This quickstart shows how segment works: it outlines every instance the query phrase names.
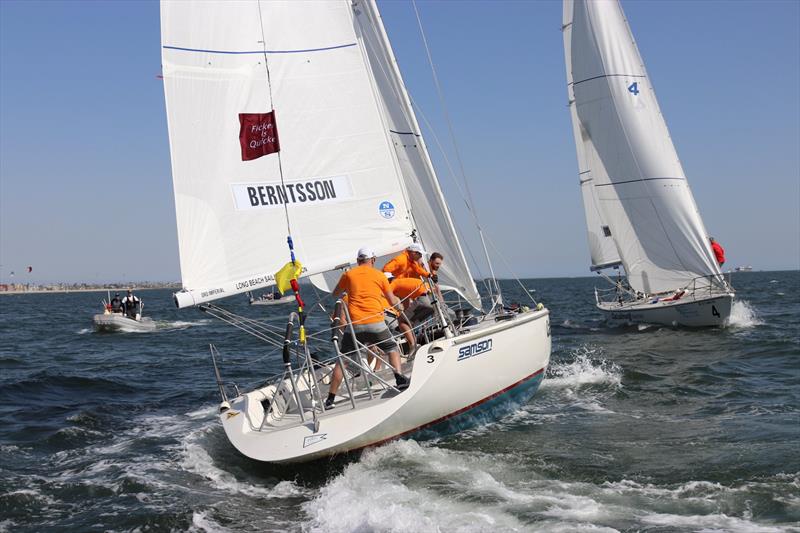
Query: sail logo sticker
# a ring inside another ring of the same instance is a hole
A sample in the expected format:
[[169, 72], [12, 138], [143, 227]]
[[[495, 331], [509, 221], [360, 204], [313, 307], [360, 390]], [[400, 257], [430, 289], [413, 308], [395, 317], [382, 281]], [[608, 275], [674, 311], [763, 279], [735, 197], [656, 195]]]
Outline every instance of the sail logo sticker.
[[327, 434], [320, 434], [318, 435], [314, 435], [304, 438], [303, 444], [303, 448], [313, 445], [327, 439], [326, 438]]
[[379, 206], [379, 212], [382, 217], [386, 219], [392, 219], [395, 215], [395, 208], [393, 204], [389, 201], [382, 201]]
[[280, 151], [280, 147], [274, 110], [268, 113], [239, 113], [240, 130], [239, 137], [242, 161], [253, 160]]
[[236, 210], [243, 210], [281, 208], [285, 205], [318, 205], [324, 203], [332, 203], [353, 197], [352, 187], [348, 176], [335, 176], [323, 178], [312, 178], [305, 180], [280, 183], [281, 182], [236, 184], [231, 185]]
[[490, 338], [479, 342], [464, 346], [459, 349], [457, 361], [461, 361], [481, 354], [486, 353], [492, 350], [492, 339]]

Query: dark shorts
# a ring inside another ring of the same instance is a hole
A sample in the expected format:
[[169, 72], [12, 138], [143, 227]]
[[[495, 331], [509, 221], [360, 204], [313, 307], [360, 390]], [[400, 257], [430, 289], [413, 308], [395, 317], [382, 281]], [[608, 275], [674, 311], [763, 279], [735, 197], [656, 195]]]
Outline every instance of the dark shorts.
[[419, 323], [424, 321], [431, 317], [434, 313], [433, 305], [428, 294], [421, 296], [413, 301], [406, 310], [406, 315], [408, 316], [412, 323]]
[[[368, 346], [375, 345], [383, 351], [387, 353], [393, 351], [399, 351], [399, 347], [393, 337], [388, 327], [385, 322], [381, 321], [373, 324], [353, 325], [356, 335], [356, 339], [361, 343]], [[355, 348], [349, 326], [344, 333], [340, 350], [343, 353], [353, 352]]]

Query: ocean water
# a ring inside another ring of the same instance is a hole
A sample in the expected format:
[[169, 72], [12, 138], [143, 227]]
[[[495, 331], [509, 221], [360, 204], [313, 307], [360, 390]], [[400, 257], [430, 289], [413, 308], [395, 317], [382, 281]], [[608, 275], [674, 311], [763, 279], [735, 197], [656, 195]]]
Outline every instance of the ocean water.
[[[554, 341], [552, 361], [539, 392], [530, 403], [495, 423], [431, 441], [400, 440], [359, 454], [292, 468], [258, 464], [239, 455], [227, 441], [215, 413], [219, 400], [208, 353], [209, 341], [221, 350], [223, 378], [245, 387], [278, 370], [276, 351], [195, 310], [176, 311], [168, 291], [141, 291], [147, 313], [159, 323], [156, 332], [101, 334], [92, 331], [91, 317], [104, 293], [0, 296], [0, 532], [88, 531], [281, 531], [326, 532], [685, 531], [800, 532], [800, 272], [752, 272], [733, 276], [739, 294], [730, 325], [721, 329], [689, 330], [655, 326], [614, 328], [604, 325], [592, 305], [592, 287], [601, 280], [588, 278], [523, 280], [524, 287], [551, 309]], [[243, 297], [227, 305], [235, 311], [282, 323], [288, 307], [247, 307]], [[516, 283], [505, 283], [506, 299], [524, 301], [525, 293]], [[322, 324], [322, 312], [315, 308], [310, 324]]]

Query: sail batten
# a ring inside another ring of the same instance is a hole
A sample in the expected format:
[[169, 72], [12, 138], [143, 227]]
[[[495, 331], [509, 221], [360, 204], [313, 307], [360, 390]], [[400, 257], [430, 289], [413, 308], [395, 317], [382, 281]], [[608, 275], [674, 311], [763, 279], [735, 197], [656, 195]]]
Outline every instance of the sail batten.
[[[623, 264], [630, 284], [637, 291], [652, 293], [679, 289], [707, 275], [706, 284], [720, 276], [720, 270], [711, 252], [704, 227], [639, 53], [618, 1], [564, 0], [564, 38], [570, 108], [582, 180], [581, 185], [590, 240], [593, 270], [618, 259]], [[603, 233], [595, 232], [599, 222]], [[593, 179], [585, 179], [584, 171]]]
[[183, 47], [167, 45], [163, 45], [162, 48], [170, 50], [176, 50], [188, 52], [192, 52], [216, 54], [277, 54], [300, 53], [305, 53], [332, 50], [354, 46], [358, 46], [356, 42], [349, 43], [316, 48], [288, 50], [217, 50]]

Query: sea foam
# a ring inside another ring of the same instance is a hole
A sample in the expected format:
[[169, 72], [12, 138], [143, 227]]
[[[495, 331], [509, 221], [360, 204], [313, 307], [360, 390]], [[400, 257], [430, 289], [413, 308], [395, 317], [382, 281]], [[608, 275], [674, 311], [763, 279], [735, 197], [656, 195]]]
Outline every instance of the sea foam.
[[726, 321], [726, 327], [739, 328], [749, 328], [765, 324], [763, 323], [754, 307], [750, 305], [748, 301], [744, 300], [734, 300], [730, 316]]

